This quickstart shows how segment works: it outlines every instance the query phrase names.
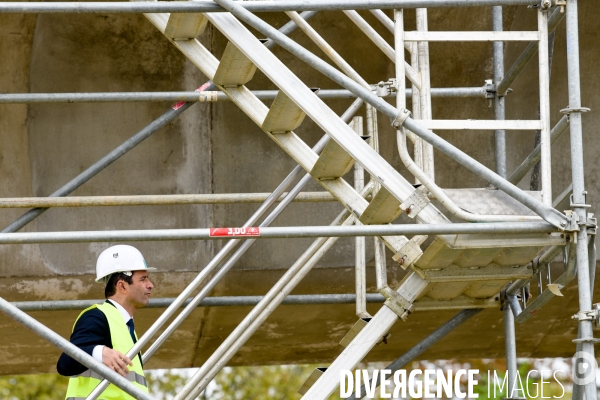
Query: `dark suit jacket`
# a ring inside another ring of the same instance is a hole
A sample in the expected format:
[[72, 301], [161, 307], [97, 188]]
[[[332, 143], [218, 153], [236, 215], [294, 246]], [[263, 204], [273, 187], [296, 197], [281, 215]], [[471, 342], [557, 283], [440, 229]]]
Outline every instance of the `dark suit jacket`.
[[[112, 343], [109, 325], [106, 317], [103, 312], [96, 308], [93, 308], [84, 313], [79, 319], [75, 325], [73, 332], [69, 341], [91, 356], [92, 355], [94, 347], [98, 345], [103, 345], [112, 348]], [[59, 374], [66, 376], [72, 376], [80, 374], [89, 369], [66, 354], [62, 353], [57, 363], [57, 370]]]

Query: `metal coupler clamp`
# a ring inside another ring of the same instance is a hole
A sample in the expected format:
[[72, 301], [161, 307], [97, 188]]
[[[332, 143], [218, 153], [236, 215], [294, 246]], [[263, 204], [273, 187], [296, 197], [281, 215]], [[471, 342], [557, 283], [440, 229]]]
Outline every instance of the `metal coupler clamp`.
[[590, 110], [590, 108], [584, 107], [570, 107], [570, 106], [566, 108], [560, 110], [561, 113], [568, 115], [575, 112], [583, 113], [591, 111]]
[[572, 316], [571, 318], [580, 322], [583, 321], [594, 321], [594, 326], [597, 327], [599, 326], [599, 322], [598, 315], [600, 308], [600, 304], [594, 304], [592, 310], [580, 311]]
[[427, 195], [423, 193], [423, 189], [427, 190], [423, 185], [411, 193], [411, 194], [402, 204], [401, 202], [400, 208], [406, 213], [409, 218], [415, 218], [418, 214], [421, 211], [428, 206], [431, 202]]
[[561, 228], [564, 232], [574, 232], [579, 231], [579, 217], [577, 213], [568, 212], [566, 213], [567, 219], [560, 222]]
[[588, 213], [587, 218], [587, 231], [589, 235], [596, 235], [597, 231], [597, 219], [595, 218], [593, 213]]
[[564, 13], [566, 5], [567, 5], [566, 0], [555, 0], [555, 6], [561, 7], [560, 8], [560, 12], [563, 13]]
[[485, 98], [490, 99], [491, 99], [495, 98], [496, 94], [496, 87], [491, 79], [487, 79], [489, 80], [485, 80], [484, 87], [485, 94]]
[[407, 109], [403, 108], [404, 109], [401, 109], [398, 115], [392, 122], [392, 126], [397, 129], [401, 128], [406, 120], [408, 118], [411, 116], [411, 112]]
[[380, 290], [380, 292], [387, 299], [384, 303], [387, 307], [391, 309], [400, 318], [405, 321], [414, 308], [414, 305], [407, 300], [401, 295], [397, 292], [389, 287], [386, 287]]

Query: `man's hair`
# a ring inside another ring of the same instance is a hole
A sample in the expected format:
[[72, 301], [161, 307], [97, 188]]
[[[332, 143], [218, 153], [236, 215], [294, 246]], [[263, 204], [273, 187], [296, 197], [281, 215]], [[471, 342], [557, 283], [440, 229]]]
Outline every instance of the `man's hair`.
[[105, 298], [111, 297], [116, 294], [116, 286], [119, 281], [124, 281], [131, 285], [133, 282], [132, 276], [134, 275], [130, 272], [128, 273], [132, 275], [128, 275], [125, 273], [119, 272], [111, 275], [108, 280], [106, 284], [105, 291]]

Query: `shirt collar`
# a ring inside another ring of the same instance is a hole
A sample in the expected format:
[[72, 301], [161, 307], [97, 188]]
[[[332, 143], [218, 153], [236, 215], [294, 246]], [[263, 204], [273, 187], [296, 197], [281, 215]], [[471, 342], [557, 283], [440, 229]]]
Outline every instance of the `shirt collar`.
[[126, 323], [131, 319], [133, 319], [133, 317], [127, 312], [123, 306], [122, 306], [117, 302], [111, 299], [107, 299], [107, 301], [111, 302], [111, 304], [113, 304], [121, 314], [123, 318], [125, 323]]

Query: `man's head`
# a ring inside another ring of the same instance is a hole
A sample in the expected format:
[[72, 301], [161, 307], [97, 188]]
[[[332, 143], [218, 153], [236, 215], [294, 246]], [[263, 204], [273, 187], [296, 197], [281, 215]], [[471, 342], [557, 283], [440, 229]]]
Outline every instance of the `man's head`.
[[155, 268], [148, 268], [145, 260], [141, 252], [132, 246], [124, 245], [118, 245], [105, 249], [97, 259], [96, 270], [97, 275], [96, 282], [106, 282], [105, 293], [106, 298], [113, 298], [123, 305], [121, 301], [132, 302], [133, 307], [137, 308], [145, 306], [148, 302], [151, 291], [153, 286], [148, 277], [148, 270], [155, 270]]
[[105, 290], [105, 294], [106, 298], [110, 298], [116, 301], [128, 310], [132, 314], [135, 309], [144, 307], [148, 304], [153, 286], [146, 271], [138, 270], [138, 271], [118, 273], [113, 274], [108, 280]]

